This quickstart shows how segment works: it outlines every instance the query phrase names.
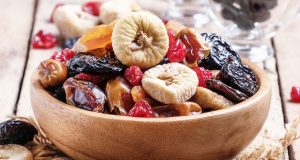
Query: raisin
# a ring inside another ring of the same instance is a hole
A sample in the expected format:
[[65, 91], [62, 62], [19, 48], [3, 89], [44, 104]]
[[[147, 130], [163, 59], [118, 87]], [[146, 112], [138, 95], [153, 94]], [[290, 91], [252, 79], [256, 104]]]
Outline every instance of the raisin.
[[230, 62], [224, 65], [221, 70], [219, 74], [218, 73], [218, 78], [222, 81], [228, 85], [241, 91], [247, 95], [250, 96], [254, 95], [257, 91], [259, 87], [259, 85], [257, 81], [256, 76], [254, 73], [247, 65], [235, 62], [236, 61], [230, 61]]
[[201, 35], [203, 36], [205, 40], [208, 44], [211, 49], [210, 53], [206, 58], [201, 61], [199, 61], [199, 66], [201, 66], [207, 69], [214, 70], [220, 70], [224, 64], [225, 64], [229, 61], [229, 57], [231, 57], [231, 59], [235, 61], [240, 62], [241, 60], [237, 52], [233, 50], [231, 46], [219, 36], [213, 33], [202, 33]]
[[72, 77], [66, 80], [63, 86], [66, 94], [66, 99], [67, 103], [82, 109], [95, 112], [103, 112], [104, 110], [104, 105], [106, 101], [106, 97], [103, 91], [98, 87], [91, 82], [86, 81], [78, 80]]
[[70, 60], [68, 64], [69, 77], [70, 76], [74, 76], [81, 73], [89, 73], [100, 74], [104, 73], [115, 74], [119, 74], [123, 72], [125, 67], [116, 57], [111, 55], [112, 54], [107, 54], [103, 57], [97, 57], [92, 55], [84, 54], [78, 54]]
[[206, 86], [207, 84], [208, 88], [222, 95], [232, 101], [236, 103], [242, 102], [248, 98], [248, 96], [240, 91], [233, 88], [225, 84], [219, 80], [211, 79], [206, 81]]
[[11, 144], [20, 144], [22, 145], [28, 142], [33, 140], [34, 134], [35, 136], [38, 132], [36, 128], [32, 125], [30, 123], [18, 120], [7, 120], [7, 121], [0, 123], [0, 145]]

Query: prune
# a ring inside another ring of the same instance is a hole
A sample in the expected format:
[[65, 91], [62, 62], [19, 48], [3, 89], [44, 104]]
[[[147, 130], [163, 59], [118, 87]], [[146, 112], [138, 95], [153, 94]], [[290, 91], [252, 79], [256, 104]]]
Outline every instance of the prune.
[[104, 110], [104, 105], [106, 101], [106, 97], [103, 91], [91, 82], [86, 81], [78, 80], [72, 77], [68, 79], [67, 79], [64, 84], [63, 86], [66, 94], [66, 99], [67, 103], [82, 109], [95, 112], [103, 112]]
[[63, 84], [60, 85], [56, 87], [53, 87], [48, 89], [52, 94], [55, 98], [63, 102], [66, 102], [66, 98], [65, 91], [63, 87]]
[[199, 61], [199, 66], [201, 66], [207, 69], [214, 70], [220, 70], [224, 64], [225, 64], [229, 61], [229, 57], [231, 57], [232, 60], [240, 62], [241, 60], [237, 52], [233, 50], [231, 46], [219, 36], [213, 33], [202, 33], [201, 35], [203, 36], [205, 40], [208, 44], [211, 49], [210, 53], [206, 58], [201, 61]]
[[218, 75], [218, 77], [221, 81], [230, 86], [241, 91], [247, 95], [247, 96], [251, 96], [254, 94], [255, 94], [259, 87], [259, 83], [257, 81], [256, 76], [254, 73], [247, 65], [239, 63], [232, 61], [230, 61], [230, 62], [224, 65]]
[[72, 49], [70, 48], [74, 48], [73, 47], [79, 38], [70, 38], [68, 39], [67, 39], [63, 42], [62, 47], [62, 49], [68, 48]]
[[125, 68], [123, 64], [114, 56], [110, 54], [107, 54], [103, 57], [97, 57], [92, 55], [84, 54], [78, 54], [70, 60], [68, 64], [69, 77], [70, 76], [74, 76], [80, 73], [89, 73], [100, 74], [104, 73], [111, 74], [119, 74], [123, 72]]
[[208, 80], [207, 79], [206, 83], [209, 89], [213, 90], [227, 98], [232, 101], [236, 103], [242, 102], [248, 98], [248, 96], [240, 91], [229, 86], [218, 80], [212, 79]]
[[35, 136], [38, 132], [36, 128], [32, 125], [30, 123], [18, 120], [7, 120], [7, 121], [0, 123], [0, 145], [11, 144], [20, 144], [22, 145], [28, 142], [33, 140], [34, 134]]

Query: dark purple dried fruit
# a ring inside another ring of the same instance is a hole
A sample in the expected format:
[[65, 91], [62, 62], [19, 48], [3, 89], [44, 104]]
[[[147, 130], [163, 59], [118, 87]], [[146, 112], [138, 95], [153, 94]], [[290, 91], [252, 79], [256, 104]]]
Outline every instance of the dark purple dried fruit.
[[64, 87], [63, 89], [63, 85], [63, 84], [56, 87], [49, 88], [49, 90], [55, 98], [63, 102], [64, 102], [66, 101], [66, 97]]
[[65, 82], [63, 86], [66, 94], [66, 99], [67, 103], [77, 107], [80, 108], [90, 111], [97, 112], [103, 112], [104, 110], [104, 106], [106, 101], [106, 97], [103, 91], [98, 87], [91, 82], [80, 80], [78, 80], [74, 78], [70, 78], [65, 81]]
[[125, 67], [114, 55], [108, 54], [107, 54], [103, 57], [97, 57], [92, 55], [84, 54], [78, 54], [70, 60], [68, 64], [68, 68], [69, 74], [70, 76], [74, 76], [80, 73], [103, 74], [101, 73], [115, 74], [119, 74], [123, 72], [125, 68]]
[[225, 84], [219, 80], [213, 79], [206, 81], [206, 86], [207, 84], [208, 88], [222, 95], [233, 102], [238, 103], [243, 101], [247, 99], [248, 97], [248, 96], [240, 91], [233, 88]]
[[241, 91], [247, 95], [247, 96], [251, 96], [255, 94], [257, 91], [259, 87], [259, 83], [257, 81], [256, 76], [252, 70], [246, 65], [240, 63], [234, 62], [236, 61], [231, 61], [223, 66], [218, 76], [219, 79], [226, 84], [232, 87]]
[[201, 34], [205, 40], [208, 44], [211, 49], [210, 53], [206, 58], [199, 62], [199, 66], [201, 66], [207, 69], [214, 70], [220, 70], [224, 64], [225, 64], [229, 61], [229, 57], [231, 57], [231, 61], [232, 60], [239, 62], [241, 61], [240, 58], [240, 57], [237, 52], [233, 50], [231, 46], [219, 36], [213, 33], [203, 33]]
[[28, 142], [33, 140], [34, 134], [35, 136], [38, 132], [36, 128], [32, 125], [30, 123], [18, 120], [7, 120], [7, 121], [0, 123], [0, 145], [11, 144], [19, 144], [23, 145]]
[[62, 49], [69, 48], [71, 48], [69, 49], [73, 48], [74, 44], [76, 43], [79, 38], [68, 38], [70, 39], [66, 39], [63, 43], [62, 45]]

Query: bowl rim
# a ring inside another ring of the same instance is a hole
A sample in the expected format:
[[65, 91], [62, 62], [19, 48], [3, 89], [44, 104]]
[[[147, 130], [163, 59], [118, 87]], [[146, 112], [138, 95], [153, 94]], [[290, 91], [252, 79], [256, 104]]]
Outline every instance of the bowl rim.
[[89, 111], [75, 107], [60, 101], [49, 94], [49, 92], [45, 90], [38, 79], [37, 68], [33, 73], [31, 79], [31, 89], [36, 90], [40, 95], [44, 97], [53, 104], [58, 104], [54, 106], [58, 108], [61, 107], [71, 112], [76, 112], [84, 115], [89, 117], [100, 118], [104, 119], [121, 121], [136, 122], [155, 123], [170, 122], [187, 121], [191, 121], [201, 119], [209, 119], [217, 117], [221, 117], [225, 115], [230, 114], [251, 108], [252, 105], [258, 103], [262, 97], [266, 97], [266, 96], [271, 90], [271, 86], [269, 78], [263, 70], [255, 64], [246, 59], [242, 59], [242, 62], [247, 65], [253, 70], [256, 75], [259, 82], [260, 86], [257, 92], [252, 96], [248, 99], [231, 107], [214, 111], [199, 114], [195, 115], [183, 116], [172, 117], [150, 118], [135, 117], [115, 115], [102, 113], [98, 113]]

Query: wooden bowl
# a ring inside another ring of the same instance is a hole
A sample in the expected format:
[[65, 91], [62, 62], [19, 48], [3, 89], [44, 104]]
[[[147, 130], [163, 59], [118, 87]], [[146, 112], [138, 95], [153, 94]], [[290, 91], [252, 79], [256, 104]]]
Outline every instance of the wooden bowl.
[[250, 143], [256, 136], [262, 127], [268, 114], [271, 96], [271, 87], [270, 82], [263, 70], [250, 62], [244, 61], [255, 71], [260, 83], [260, 87], [257, 93], [249, 99], [230, 108], [191, 116], [163, 118], [138, 118], [97, 113], [83, 110], [61, 102], [50, 95], [41, 85], [37, 77], [37, 73], [33, 73], [31, 85], [31, 100], [34, 113], [37, 120], [42, 129], [53, 143], [60, 149], [72, 158], [79, 160], [90, 160], [94, 159], [103, 160], [138, 160], [147, 159], [156, 160], [160, 159], [165, 160], [175, 160], [179, 159], [190, 160], [199, 160], [226, 159], [234, 157]]

